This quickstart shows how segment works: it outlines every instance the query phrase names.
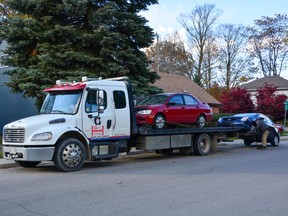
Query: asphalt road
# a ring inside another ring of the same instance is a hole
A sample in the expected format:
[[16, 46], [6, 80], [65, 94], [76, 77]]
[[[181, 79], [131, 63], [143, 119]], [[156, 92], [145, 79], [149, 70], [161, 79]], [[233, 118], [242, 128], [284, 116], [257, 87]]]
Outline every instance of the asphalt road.
[[270, 147], [266, 150], [256, 150], [255, 146], [247, 147], [242, 144], [236, 143], [221, 144], [217, 152], [208, 156], [200, 157], [195, 156], [146, 154], [127, 156], [110, 161], [87, 163], [80, 172], [66, 173], [57, 171], [53, 164], [45, 164], [33, 169], [27, 169], [19, 167], [13, 167], [0, 169], [0, 215], [7, 216], [13, 215], [30, 216], [38, 215], [47, 216], [86, 215], [109, 216], [115, 215], [120, 216], [189, 216], [193, 215], [214, 216], [264, 216], [287, 215], [288, 209], [288, 141], [284, 141], [277, 147]]

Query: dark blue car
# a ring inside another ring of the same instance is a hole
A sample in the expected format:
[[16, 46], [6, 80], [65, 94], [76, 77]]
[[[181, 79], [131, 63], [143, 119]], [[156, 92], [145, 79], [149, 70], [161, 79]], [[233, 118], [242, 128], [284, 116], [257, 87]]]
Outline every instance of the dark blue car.
[[265, 115], [260, 113], [241, 113], [243, 114], [238, 114], [231, 116], [227, 116], [219, 118], [218, 122], [218, 126], [221, 127], [239, 127], [243, 128], [240, 131], [239, 138], [243, 139], [245, 145], [250, 145], [254, 142], [261, 142], [261, 134], [256, 134], [251, 133], [254, 129], [256, 126], [256, 120], [260, 117], [261, 117], [265, 120], [263, 120], [266, 124], [270, 125], [273, 130], [271, 130], [267, 140], [268, 143], [271, 143], [272, 146], [278, 146], [280, 140], [280, 136], [278, 130], [275, 125], [271, 119]]

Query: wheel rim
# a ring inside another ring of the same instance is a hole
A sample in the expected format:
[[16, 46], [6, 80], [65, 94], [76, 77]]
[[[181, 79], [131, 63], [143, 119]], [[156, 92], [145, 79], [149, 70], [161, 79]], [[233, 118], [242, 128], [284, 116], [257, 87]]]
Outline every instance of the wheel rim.
[[197, 121], [199, 127], [201, 127], [201, 128], [205, 126], [205, 121], [206, 121], [204, 116], [200, 116], [198, 119], [198, 123]]
[[83, 154], [80, 147], [76, 144], [69, 144], [71, 145], [67, 145], [63, 151], [62, 157], [64, 164], [70, 167], [74, 167], [78, 165], [81, 161], [83, 156]]
[[163, 128], [165, 124], [165, 121], [163, 117], [161, 116], [157, 116], [155, 120], [155, 124], [157, 128]]
[[274, 145], [277, 146], [279, 144], [279, 140], [277, 136], [275, 136], [274, 139]]
[[200, 143], [200, 148], [202, 152], [207, 153], [209, 150], [210, 144], [209, 146], [209, 141], [205, 138], [203, 138]]

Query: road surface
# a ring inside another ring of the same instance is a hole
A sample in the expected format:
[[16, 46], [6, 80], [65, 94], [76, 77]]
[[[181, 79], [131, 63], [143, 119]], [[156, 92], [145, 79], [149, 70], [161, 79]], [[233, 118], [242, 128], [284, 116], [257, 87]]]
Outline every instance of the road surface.
[[278, 148], [268, 146], [267, 150], [256, 150], [255, 146], [248, 147], [241, 143], [222, 143], [216, 153], [201, 157], [197, 156], [146, 154], [127, 156], [109, 161], [87, 163], [79, 172], [67, 173], [60, 172], [50, 163], [45, 163], [36, 168], [26, 169], [28, 168], [14, 167], [0, 170], [0, 215], [7, 216], [13, 215], [30, 216], [70, 216], [74, 215], [121, 216], [189, 216], [193, 215], [198, 216], [249, 216], [276, 216], [287, 215], [288, 209], [288, 141], [282, 141]]

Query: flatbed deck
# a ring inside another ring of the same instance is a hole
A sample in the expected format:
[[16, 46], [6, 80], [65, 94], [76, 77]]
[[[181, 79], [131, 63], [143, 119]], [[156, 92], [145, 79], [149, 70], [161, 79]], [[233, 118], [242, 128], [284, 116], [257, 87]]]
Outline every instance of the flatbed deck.
[[235, 133], [241, 130], [243, 128], [239, 127], [208, 127], [200, 128], [192, 127], [190, 128], [181, 128], [161, 129], [143, 128], [139, 128], [139, 134], [143, 136], [152, 136], [171, 135], [189, 134], [216, 133]]

